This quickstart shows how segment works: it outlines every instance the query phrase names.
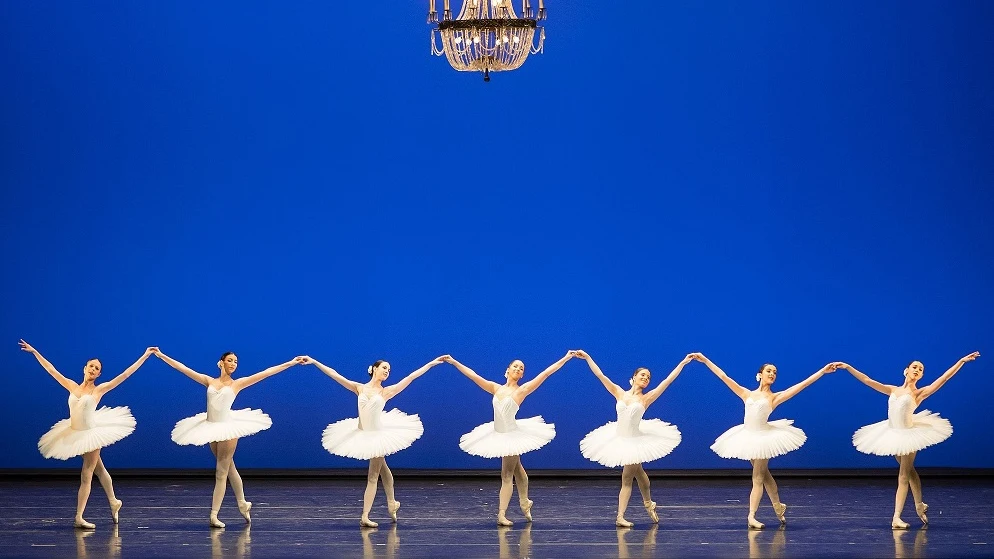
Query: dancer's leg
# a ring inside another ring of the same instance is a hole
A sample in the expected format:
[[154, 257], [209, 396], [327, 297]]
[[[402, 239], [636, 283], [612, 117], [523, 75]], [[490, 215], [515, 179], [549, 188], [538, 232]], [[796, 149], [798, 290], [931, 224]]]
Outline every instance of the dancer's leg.
[[916, 511], [923, 524], [929, 524], [926, 513], [928, 509], [928, 505], [923, 502], [923, 494], [921, 480], [914, 466], [914, 461], [917, 453], [912, 453], [904, 457], [907, 464], [909, 487], [914, 498]]
[[633, 465], [627, 465], [623, 467], [622, 476], [622, 483], [619, 495], [618, 511], [616, 519], [616, 525], [620, 527], [631, 527], [633, 524], [625, 519], [624, 517], [632, 491], [632, 484], [634, 479], [637, 466]]
[[506, 518], [506, 511], [509, 505], [513, 491], [514, 472], [519, 459], [518, 455], [502, 457], [501, 482], [501, 486], [499, 496], [499, 506], [497, 524], [504, 526], [509, 526], [513, 523]]
[[117, 524], [119, 520], [119, 512], [123, 503], [117, 499], [113, 487], [112, 479], [108, 471], [103, 464], [102, 459], [98, 454], [97, 463], [94, 472], [98, 479], [107, 496], [111, 510], [112, 521]]
[[528, 475], [522, 464], [519, 456], [516, 457], [516, 465], [514, 471], [514, 483], [516, 484], [519, 498], [519, 504], [522, 512], [527, 521], [532, 522], [531, 510], [534, 502], [528, 498]]
[[392, 520], [395, 522], [397, 521], [397, 512], [400, 507], [400, 502], [395, 499], [394, 488], [394, 479], [391, 471], [384, 458], [381, 458], [382, 462], [379, 474], [382, 482], [387, 502], [388, 512]]
[[649, 516], [653, 523], [658, 523], [658, 515], [656, 511], [656, 503], [652, 500], [650, 490], [650, 480], [642, 464], [636, 464], [634, 475], [643, 499], [644, 506]]
[[216, 458], [215, 485], [213, 493], [211, 512], [209, 521], [211, 526], [217, 528], [223, 528], [224, 524], [218, 520], [217, 516], [222, 503], [227, 484], [228, 474], [233, 463], [233, 456], [237, 445], [238, 439], [232, 439], [218, 442], [211, 446]]
[[906, 460], [907, 456], [896, 456], [899, 466], [898, 484], [895, 499], [895, 505], [894, 514], [892, 520], [892, 528], [899, 529], [906, 529], [910, 526], [900, 518], [901, 513], [903, 510], [909, 488], [909, 477], [910, 461]]
[[369, 516], [375, 496], [380, 470], [385, 461], [381, 456], [370, 459], [367, 477], [367, 484], [364, 494], [362, 515], [360, 521], [360, 525], [364, 527], [377, 527], [378, 524], [370, 520]]
[[780, 500], [778, 490], [778, 486], [769, 469], [768, 464], [768, 460], [763, 460], [762, 470], [764, 482], [764, 489], [770, 498], [775, 513], [782, 524], [786, 524], [785, 512], [787, 508]]
[[753, 467], [752, 476], [752, 489], [750, 494], [749, 513], [747, 519], [748, 527], [756, 529], [760, 529], [765, 526], [756, 520], [755, 515], [758, 509], [763, 494], [765, 477], [764, 472], [768, 460], [755, 459], [751, 461]]
[[91, 489], [92, 479], [95, 468], [99, 461], [99, 449], [86, 453], [82, 456], [83, 460], [83, 464], [81, 472], [80, 485], [77, 497], [77, 509], [75, 519], [75, 525], [77, 528], [92, 529], [96, 527], [92, 524], [83, 519], [83, 515]]

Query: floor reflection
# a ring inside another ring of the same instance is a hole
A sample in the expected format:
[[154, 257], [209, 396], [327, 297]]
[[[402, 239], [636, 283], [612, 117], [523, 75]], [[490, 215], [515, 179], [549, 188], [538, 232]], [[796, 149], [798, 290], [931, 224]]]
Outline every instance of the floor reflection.
[[103, 534], [93, 530], [75, 530], [77, 557], [83, 559], [90, 557], [101, 558], [120, 558], [122, 546], [118, 525], [113, 524], [107, 534]]
[[[246, 524], [239, 532], [234, 531], [228, 532], [224, 529], [211, 529], [210, 534], [212, 549], [211, 559], [220, 559], [229, 558], [244, 559], [251, 556], [251, 524]], [[230, 547], [233, 542], [235, 547]], [[228, 549], [225, 548], [227, 544]]]
[[392, 524], [389, 529], [381, 530], [378, 528], [360, 528], [363, 544], [363, 559], [375, 559], [379, 558], [388, 559], [396, 559], [400, 543], [400, 539], [397, 529], [397, 524]]
[[510, 541], [513, 541], [513, 532], [516, 530], [511, 527], [503, 526], [498, 527], [498, 534], [499, 552], [501, 558], [517, 558], [522, 559], [531, 557], [531, 546], [532, 542], [531, 529], [531, 523], [526, 523], [523, 528], [518, 529], [517, 550]]
[[927, 545], [927, 530], [923, 528], [913, 532], [915, 536], [911, 536], [912, 531], [908, 530], [892, 530], [895, 548], [895, 559], [902, 559], [923, 556]]
[[750, 559], [771, 558], [779, 558], [784, 556], [786, 544], [786, 527], [782, 525], [775, 530], [748, 530], [749, 555]]
[[627, 559], [631, 557], [629, 542], [630, 539], [633, 545], [637, 543], [639, 538], [641, 537], [641, 547], [640, 552], [637, 552], [639, 557], [654, 557], [656, 545], [656, 538], [658, 530], [658, 525], [654, 524], [640, 537], [638, 532], [629, 527], [617, 527], [618, 555], [619, 559]]

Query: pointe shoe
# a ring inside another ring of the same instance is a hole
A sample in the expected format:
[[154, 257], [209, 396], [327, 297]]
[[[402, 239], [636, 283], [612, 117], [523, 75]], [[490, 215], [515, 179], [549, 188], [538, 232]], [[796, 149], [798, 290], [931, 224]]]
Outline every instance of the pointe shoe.
[[212, 528], [225, 528], [225, 524], [219, 520], [218, 520], [216, 511], [212, 511], [209, 518], [209, 523]]
[[773, 505], [773, 509], [781, 524], [784, 525], [786, 524], [785, 512], [788, 506], [782, 503], [778, 503]]
[[892, 520], [892, 529], [898, 529], [902, 530], [909, 529], [910, 525], [902, 520], [898, 518]]
[[533, 500], [528, 500], [520, 504], [521, 510], [527, 522], [532, 522], [532, 518], [531, 511], [533, 504]]
[[645, 501], [644, 504], [646, 510], [649, 516], [653, 523], [659, 523], [658, 513], [656, 511], [657, 504], [653, 501]]
[[123, 503], [121, 500], [117, 500], [111, 503], [110, 506], [112, 520], [114, 524], [119, 524], [119, 512], [123, 505]]
[[80, 517], [75, 520], [74, 525], [75, 528], [85, 530], [91, 530], [95, 529], [95, 525], [87, 521]]
[[923, 524], [927, 526], [928, 522], [927, 516], [926, 514], [928, 510], [928, 505], [923, 502], [915, 504], [916, 511]]
[[390, 504], [388, 504], [388, 512], [393, 522], [397, 523], [397, 512], [401, 506], [400, 502], [395, 500]]
[[378, 523], [372, 521], [367, 518], [363, 518], [361, 519], [360, 520], [360, 526], [366, 528], [376, 528], [378, 527]]
[[616, 526], [619, 527], [626, 528], [630, 528], [634, 526], [635, 525], [631, 522], [622, 517], [618, 517], [616, 520]]
[[758, 521], [753, 517], [750, 516], [747, 520], [748, 528], [753, 529], [761, 529], [766, 528], [764, 524]]
[[237, 504], [240, 512], [244, 518], [247, 523], [251, 523], [251, 518], [250, 511], [252, 507], [252, 503], [248, 501], [239, 501]]
[[504, 512], [502, 511], [498, 513], [497, 521], [498, 526], [512, 526], [513, 522], [507, 519]]

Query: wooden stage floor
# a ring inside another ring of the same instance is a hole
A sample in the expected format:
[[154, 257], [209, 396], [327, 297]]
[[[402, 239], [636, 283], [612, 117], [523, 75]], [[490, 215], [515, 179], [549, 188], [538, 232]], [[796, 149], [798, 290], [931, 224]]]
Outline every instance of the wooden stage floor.
[[111, 523], [106, 499], [95, 479], [86, 518], [97, 525], [96, 531], [78, 531], [72, 527], [77, 481], [68, 479], [0, 479], [0, 557], [67, 557], [216, 558], [315, 557], [375, 558], [444, 557], [566, 557], [573, 559], [612, 557], [994, 557], [994, 478], [923, 479], [930, 524], [923, 530], [910, 502], [903, 518], [913, 529], [896, 532], [889, 527], [896, 480], [885, 478], [779, 478], [781, 498], [789, 505], [787, 527], [781, 528], [765, 499], [758, 516], [768, 527], [760, 531], [746, 529], [749, 480], [741, 477], [705, 479], [653, 478], [652, 493], [659, 506], [660, 525], [651, 525], [635, 489], [627, 516], [635, 528], [619, 529], [614, 526], [619, 481], [609, 478], [564, 478], [532, 477], [529, 496], [535, 501], [533, 523], [525, 523], [513, 499], [509, 515], [515, 526], [499, 529], [495, 523], [499, 479], [495, 476], [449, 478], [397, 477], [396, 495], [402, 503], [398, 524], [392, 524], [386, 514], [384, 497], [379, 492], [371, 517], [380, 523], [378, 530], [358, 527], [364, 479], [302, 479], [245, 477], [246, 494], [254, 504], [251, 528], [242, 521], [229, 490], [220, 516], [228, 528], [214, 531], [207, 524], [213, 479], [200, 477], [152, 478], [120, 477], [114, 481], [117, 494], [124, 502], [118, 527]]

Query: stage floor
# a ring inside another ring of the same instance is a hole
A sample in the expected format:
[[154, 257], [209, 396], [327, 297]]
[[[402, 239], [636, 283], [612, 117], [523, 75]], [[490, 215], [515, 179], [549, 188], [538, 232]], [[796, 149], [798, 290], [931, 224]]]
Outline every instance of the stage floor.
[[214, 531], [207, 524], [213, 479], [206, 478], [116, 478], [116, 493], [124, 502], [119, 526], [111, 525], [106, 498], [95, 479], [86, 518], [97, 525], [96, 531], [76, 531], [72, 525], [78, 482], [62, 479], [36, 481], [2, 480], [0, 488], [0, 557], [213, 557], [343, 557], [347, 558], [466, 557], [568, 557], [572, 559], [611, 557], [994, 557], [994, 479], [923, 479], [930, 524], [923, 530], [910, 502], [903, 517], [913, 528], [899, 532], [890, 529], [895, 479], [779, 479], [781, 498], [789, 505], [787, 526], [781, 529], [766, 498], [758, 516], [768, 527], [760, 531], [746, 529], [749, 479], [653, 479], [652, 492], [660, 517], [658, 528], [650, 523], [636, 488], [626, 516], [636, 527], [622, 530], [614, 526], [619, 481], [610, 479], [534, 478], [530, 485], [534, 523], [525, 523], [513, 499], [509, 515], [515, 526], [499, 529], [495, 523], [499, 478], [397, 478], [396, 497], [402, 502], [398, 525], [389, 522], [381, 489], [370, 518], [381, 523], [377, 530], [358, 527], [364, 479], [245, 479], [247, 497], [254, 502], [252, 528], [243, 523], [229, 489], [220, 516], [228, 528]]

